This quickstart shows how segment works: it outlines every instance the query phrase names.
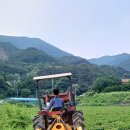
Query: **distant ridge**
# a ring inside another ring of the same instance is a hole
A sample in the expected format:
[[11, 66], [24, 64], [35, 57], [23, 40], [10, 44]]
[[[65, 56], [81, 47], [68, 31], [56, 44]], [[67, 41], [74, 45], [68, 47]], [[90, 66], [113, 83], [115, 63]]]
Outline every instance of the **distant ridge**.
[[130, 71], [130, 54], [125, 53], [121, 53], [123, 54], [120, 54], [112, 56], [105, 56], [98, 58], [93, 58], [88, 60], [90, 63], [98, 65], [105, 65], [118, 66], [123, 68], [129, 71]]
[[80, 57], [72, 56], [66, 56], [59, 58], [60, 61], [65, 64], [75, 65], [84, 64], [91, 64], [85, 59]]
[[9, 36], [0, 35], [0, 41], [7, 42], [9, 42], [16, 46], [17, 48], [22, 49], [27, 49], [29, 47], [34, 47], [47, 53], [47, 54], [52, 56], [55, 57], [71, 56], [73, 55], [60, 49], [42, 40], [38, 38], [21, 37]]

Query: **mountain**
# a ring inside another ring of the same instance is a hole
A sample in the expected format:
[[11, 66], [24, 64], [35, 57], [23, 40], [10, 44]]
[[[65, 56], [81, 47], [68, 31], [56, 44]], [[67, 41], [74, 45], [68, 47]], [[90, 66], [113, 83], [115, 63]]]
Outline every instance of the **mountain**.
[[[55, 58], [65, 64], [89, 64], [89, 63], [86, 59], [79, 57], [73, 55], [58, 48], [42, 40], [37, 38], [21, 37], [6, 36], [0, 35], [0, 43], [1, 41], [3, 42], [7, 42], [11, 43], [15, 46], [20, 49], [26, 49], [30, 47], [33, 48], [35, 48], [42, 51], [47, 54], [50, 55], [50, 56]], [[2, 52], [1, 49], [0, 51]], [[0, 54], [3, 55], [5, 54]], [[5, 58], [6, 60], [6, 55]]]
[[88, 61], [93, 64], [100, 65], [105, 65], [118, 66], [123, 68], [129, 71], [130, 71], [130, 54], [124, 53], [121, 54], [112, 56], [105, 56], [98, 58], [89, 59]]
[[30, 47], [26, 49], [19, 49], [16, 47], [11, 43], [7, 42], [8, 43], [4, 42], [0, 42], [0, 61], [11, 63], [16, 63], [20, 62], [27, 63], [40, 63], [47, 64], [45, 63], [52, 64], [58, 64], [59, 62], [54, 58], [50, 56], [44, 52], [35, 48]]
[[72, 54], [66, 52], [56, 47], [55, 47], [52, 45], [38, 38], [21, 37], [6, 36], [0, 35], [0, 41], [5, 42], [9, 42], [11, 43], [15, 46], [20, 49], [27, 49], [29, 47], [33, 47], [38, 49], [41, 50], [49, 55], [53, 56], [54, 57], [59, 57], [68, 56], [72, 56]]
[[[91, 64], [85, 59], [79, 57], [71, 56], [59, 58], [58, 60], [44, 52], [43, 51], [33, 47], [31, 47], [24, 49], [20, 49], [15, 46], [11, 43], [7, 42], [0, 42], [0, 89], [5, 91], [0, 91], [0, 98], [5, 98], [11, 96], [16, 96], [16, 92], [18, 92], [19, 96], [23, 96], [22, 93], [26, 91], [24, 90], [27, 89], [28, 93], [29, 91], [28, 96], [34, 97], [35, 95], [35, 86], [36, 84], [32, 80], [34, 76], [49, 75], [51, 74], [62, 73], [72, 72], [73, 75], [72, 80], [72, 84], [78, 84], [77, 93], [79, 95], [87, 91], [91, 90], [92, 85], [97, 78], [102, 77], [116, 77], [121, 79], [122, 78], [129, 78], [130, 76], [130, 72], [118, 67], [116, 67], [105, 65], [99, 66], [92, 64]], [[63, 91], [68, 88], [65, 87], [70, 85], [68, 84], [67, 80], [62, 80], [55, 82], [54, 80], [54, 85], [55, 87], [59, 87]], [[45, 92], [46, 90], [51, 91], [52, 87], [52, 81], [48, 81], [43, 84], [41, 82], [42, 92]], [[63, 64], [63, 62], [65, 63], [67, 64]]]

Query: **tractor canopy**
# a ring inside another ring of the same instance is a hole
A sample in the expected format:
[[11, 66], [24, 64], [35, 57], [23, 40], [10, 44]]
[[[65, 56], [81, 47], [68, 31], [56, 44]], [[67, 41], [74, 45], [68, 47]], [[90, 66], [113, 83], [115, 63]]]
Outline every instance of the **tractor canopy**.
[[37, 81], [41, 80], [52, 79], [57, 78], [68, 77], [72, 76], [72, 73], [71, 72], [69, 73], [56, 74], [43, 76], [38, 76], [33, 78], [33, 80]]
[[[68, 77], [69, 79], [70, 84], [70, 88], [69, 92], [61, 93], [59, 95], [64, 101], [66, 103], [71, 102], [75, 102], [74, 95], [72, 92], [72, 86], [71, 79], [72, 73], [71, 72], [67, 73], [55, 74], [51, 75], [39, 76], [33, 78], [33, 81], [34, 79], [37, 83], [36, 90], [37, 97], [39, 102], [39, 108], [42, 109], [41, 99], [40, 101], [41, 97], [40, 96], [40, 87], [38, 83], [39, 81], [44, 80], [53, 79], [57, 78], [61, 78]], [[42, 97], [42, 98], [44, 102], [45, 105], [47, 105], [47, 103], [55, 96], [52, 94], [45, 94], [47, 95]]]

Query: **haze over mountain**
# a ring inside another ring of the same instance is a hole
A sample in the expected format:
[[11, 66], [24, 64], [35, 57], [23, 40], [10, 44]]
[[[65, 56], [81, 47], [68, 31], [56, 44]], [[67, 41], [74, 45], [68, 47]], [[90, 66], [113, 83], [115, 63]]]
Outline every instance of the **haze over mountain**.
[[130, 71], [130, 54], [125, 53], [121, 53], [123, 54], [120, 54], [112, 56], [105, 56], [98, 58], [93, 58], [88, 60], [89, 62], [97, 65], [105, 65], [118, 66], [123, 68], [129, 71]]
[[53, 63], [58, 64], [58, 61], [54, 58], [50, 56], [44, 52], [35, 48], [31, 47], [30, 47], [26, 49], [19, 49], [12, 44], [13, 43], [5, 42], [0, 42], [0, 61], [12, 63], [16, 63], [20, 62], [27, 63], [43, 63], [43, 64], [47, 63], [51, 64]]

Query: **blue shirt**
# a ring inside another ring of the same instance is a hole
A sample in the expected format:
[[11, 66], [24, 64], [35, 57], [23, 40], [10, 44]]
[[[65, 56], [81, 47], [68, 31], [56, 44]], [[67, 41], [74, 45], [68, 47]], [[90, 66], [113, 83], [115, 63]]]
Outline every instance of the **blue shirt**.
[[45, 108], [45, 110], [49, 110], [53, 107], [54, 108], [63, 108], [64, 107], [64, 103], [63, 98], [62, 100], [59, 96], [55, 96], [54, 98], [50, 100], [50, 104]]

